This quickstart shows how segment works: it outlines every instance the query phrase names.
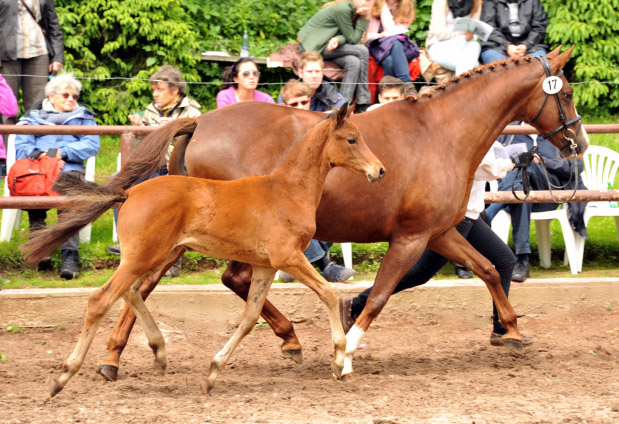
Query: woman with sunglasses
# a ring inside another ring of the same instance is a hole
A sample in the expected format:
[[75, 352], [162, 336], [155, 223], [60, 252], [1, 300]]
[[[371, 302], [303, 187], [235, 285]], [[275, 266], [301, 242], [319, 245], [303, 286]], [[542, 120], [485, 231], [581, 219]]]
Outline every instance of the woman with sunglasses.
[[[93, 112], [78, 102], [82, 84], [70, 74], [62, 74], [48, 81], [45, 87], [46, 98], [38, 102], [20, 119], [20, 123], [27, 125], [96, 125]], [[46, 155], [58, 158], [62, 172], [72, 172], [84, 174], [84, 161], [98, 153], [100, 144], [98, 135], [33, 135], [21, 134], [16, 136], [15, 141], [16, 159], [28, 158], [37, 159]], [[78, 238], [77, 234], [61, 245], [62, 257], [60, 278], [69, 279], [76, 278], [78, 274]], [[28, 210], [30, 232], [44, 226], [47, 210], [43, 209]], [[51, 260], [47, 259], [39, 263], [39, 269], [51, 269]]]
[[222, 77], [223, 82], [222, 89], [217, 95], [217, 107], [219, 108], [239, 102], [250, 101], [260, 101], [274, 103], [274, 101], [270, 95], [256, 89], [258, 85], [260, 73], [254, 61], [250, 58], [242, 58], [226, 69]]

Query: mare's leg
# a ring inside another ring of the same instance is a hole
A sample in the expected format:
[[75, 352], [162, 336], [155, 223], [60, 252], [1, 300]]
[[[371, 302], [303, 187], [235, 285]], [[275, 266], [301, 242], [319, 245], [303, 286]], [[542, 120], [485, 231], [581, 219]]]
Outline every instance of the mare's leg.
[[276, 272], [273, 268], [268, 268], [253, 266], [252, 281], [249, 289], [248, 298], [238, 328], [223, 349], [216, 354], [211, 363], [210, 370], [208, 377], [200, 382], [200, 388], [203, 394], [209, 393], [215, 385], [216, 379], [225, 366], [234, 350], [240, 342], [254, 327], [260, 315], [261, 310], [269, 289], [273, 281]]
[[[267, 299], [264, 303], [261, 313], [261, 315], [269, 325], [277, 336], [283, 339], [281, 349], [285, 358], [289, 358], [300, 364], [302, 363], [302, 347], [295, 333], [292, 323]], [[235, 261], [231, 261], [222, 276], [222, 283], [246, 302], [251, 281], [252, 273], [252, 268], [250, 264]]]
[[507, 332], [503, 337], [504, 344], [511, 350], [517, 353], [523, 352], [522, 338], [517, 327], [517, 319], [516, 314], [508, 300], [506, 295], [502, 287], [499, 275], [491, 262], [474, 249], [466, 239], [453, 228], [428, 243], [428, 247], [450, 260], [464, 265], [480, 277], [484, 282], [489, 290], [497, 309], [500, 320]]
[[[320, 299], [327, 307], [330, 323], [332, 335], [332, 340], [335, 349], [334, 358], [332, 365], [332, 370], [335, 377], [339, 379], [342, 378], [342, 372], [345, 364], [346, 344], [346, 336], [343, 329], [338, 308], [337, 298], [330, 283], [325, 280], [308, 261], [302, 252], [298, 251], [296, 255], [279, 265], [278, 268], [294, 277], [316, 292]], [[352, 359], [350, 362], [352, 368]]]
[[397, 285], [404, 275], [419, 258], [425, 249], [428, 239], [427, 235], [417, 235], [414, 237], [394, 236], [386, 253], [377, 274], [375, 282], [368, 297], [365, 307], [347, 334], [346, 359], [343, 374], [344, 378], [352, 378], [352, 356], [359, 346], [364, 335], [371, 323], [379, 314]]
[[[118, 373], [120, 357], [127, 343], [135, 321], [136, 317], [129, 305], [125, 304], [121, 314], [107, 342], [108, 357], [104, 360], [98, 363], [97, 372], [109, 381], [116, 381]], [[184, 247], [174, 259], [169, 262], [162, 268], [160, 272], [156, 272], [144, 278], [139, 288], [142, 299], [145, 300], [157, 285], [164, 274], [178, 259], [185, 251]]]
[[109, 309], [116, 301], [140, 276], [129, 264], [125, 265], [121, 263], [120, 267], [106, 284], [92, 293], [89, 298], [87, 312], [83, 328], [77, 344], [72, 353], [62, 366], [62, 370], [60, 376], [52, 382], [52, 386], [50, 392], [51, 398], [62, 390], [69, 380], [80, 368], [101, 321]]

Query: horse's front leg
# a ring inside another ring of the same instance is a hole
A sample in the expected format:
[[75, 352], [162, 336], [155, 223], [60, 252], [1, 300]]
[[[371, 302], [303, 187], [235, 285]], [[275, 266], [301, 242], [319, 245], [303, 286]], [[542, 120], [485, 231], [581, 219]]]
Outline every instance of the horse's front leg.
[[[281, 349], [284, 357], [293, 360], [299, 364], [302, 364], [302, 347], [295, 333], [293, 325], [267, 298], [264, 303], [261, 313], [261, 315], [269, 325], [277, 336], [283, 339]], [[222, 276], [222, 283], [246, 302], [251, 281], [252, 273], [252, 266], [249, 264], [235, 261], [231, 261]]]
[[269, 268], [260, 267], [253, 265], [252, 280], [247, 300], [239, 326], [231, 338], [221, 351], [216, 354], [211, 363], [210, 370], [208, 377], [200, 382], [200, 388], [203, 394], [210, 392], [215, 385], [218, 376], [225, 366], [234, 350], [240, 342], [254, 327], [259, 317], [269, 289], [275, 276], [276, 270]]
[[432, 240], [428, 245], [432, 250], [450, 260], [464, 265], [480, 277], [486, 285], [496, 306], [499, 318], [507, 332], [502, 339], [506, 347], [517, 353], [523, 353], [523, 347], [522, 339], [517, 324], [517, 316], [508, 300], [506, 295], [500, 283], [500, 276], [491, 262], [477, 251], [454, 227], [449, 230], [440, 236]]
[[[116, 381], [118, 374], [120, 357], [127, 343], [136, 319], [131, 307], [125, 303], [121, 314], [112, 331], [107, 341], [108, 357], [104, 360], [98, 362], [97, 372], [103, 376], [107, 381]], [[142, 299], [145, 300], [155, 288], [164, 274], [178, 259], [184, 253], [185, 249], [178, 254], [177, 258], [171, 261], [159, 272], [154, 273], [143, 279], [139, 289]]]
[[343, 373], [345, 378], [352, 378], [352, 357], [358, 348], [365, 333], [374, 319], [379, 315], [398, 283], [407, 271], [420, 257], [426, 247], [428, 236], [418, 235], [414, 237], [394, 236], [386, 253], [379, 269], [373, 286], [368, 297], [366, 305], [347, 334], [346, 359]]

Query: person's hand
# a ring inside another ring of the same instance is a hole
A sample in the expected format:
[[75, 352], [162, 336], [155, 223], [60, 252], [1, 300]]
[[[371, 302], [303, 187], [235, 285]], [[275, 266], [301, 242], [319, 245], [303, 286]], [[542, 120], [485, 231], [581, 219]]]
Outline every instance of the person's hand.
[[138, 114], [132, 114], [128, 116], [128, 117], [132, 125], [136, 126], [140, 126], [143, 125], [142, 119], [140, 115]]
[[473, 40], [474, 36], [474, 35], [473, 31], [466, 31], [465, 34], [465, 39], [466, 41], [470, 41]]
[[526, 168], [530, 166], [534, 158], [534, 154], [532, 150], [529, 151], [520, 153], [511, 159], [517, 168]]
[[519, 57], [522, 57], [526, 55], [527, 48], [525, 44], [520, 44], [516, 46], [517, 54], [518, 52]]
[[326, 49], [328, 51], [334, 50], [335, 49], [339, 46], [339, 42], [337, 38], [336, 37], [332, 37], [328, 42]]
[[512, 44], [509, 44], [506, 49], [507, 53], [510, 58], [514, 58], [519, 57], [518, 53], [518, 49], [516, 45]]
[[169, 117], [165, 117], [160, 119], [159, 124], [163, 126], [164, 125], [166, 125], [174, 120], [174, 119]]
[[52, 73], [56, 73], [62, 69], [63, 65], [63, 63], [59, 62], [51, 62], [49, 65], [49, 72]]

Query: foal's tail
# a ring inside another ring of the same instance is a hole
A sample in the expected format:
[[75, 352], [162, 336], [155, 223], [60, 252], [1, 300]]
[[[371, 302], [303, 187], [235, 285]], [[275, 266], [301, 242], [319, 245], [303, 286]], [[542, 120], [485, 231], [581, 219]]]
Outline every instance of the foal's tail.
[[65, 212], [60, 215], [58, 223], [52, 226], [33, 232], [29, 241], [19, 247], [26, 262], [33, 264], [50, 255], [56, 247], [76, 234], [83, 227], [96, 219], [117, 203], [121, 203], [127, 200], [128, 196], [124, 190], [107, 186], [100, 186], [94, 183], [86, 181], [71, 173], [62, 173], [53, 186], [53, 190], [63, 195], [70, 196], [75, 203]]
[[115, 189], [127, 189], [136, 184], [137, 181], [145, 176], [153, 175], [159, 168], [167, 152], [168, 146], [173, 139], [180, 135], [193, 134], [198, 122], [198, 118], [180, 118], [173, 121], [154, 132], [147, 135], [133, 152], [128, 161], [117, 174], [110, 179], [106, 186]]

